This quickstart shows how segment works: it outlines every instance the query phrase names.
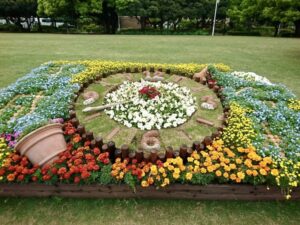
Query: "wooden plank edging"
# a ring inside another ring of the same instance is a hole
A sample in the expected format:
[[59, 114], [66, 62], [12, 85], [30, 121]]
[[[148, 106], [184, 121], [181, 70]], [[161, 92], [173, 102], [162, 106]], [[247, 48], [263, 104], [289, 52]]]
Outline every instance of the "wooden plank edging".
[[[159, 199], [183, 199], [206, 200], [285, 200], [285, 196], [279, 188], [275, 187], [266, 188], [268, 186], [238, 185], [225, 185], [211, 184], [206, 186], [182, 184], [173, 184], [167, 187], [158, 189], [154, 187], [143, 188], [139, 186], [137, 187], [135, 192], [126, 185], [101, 185], [97, 184], [89, 185], [61, 184], [54, 185], [38, 184], [31, 183], [33, 184], [0, 184], [0, 197], [49, 197], [53, 196], [79, 198], [136, 198]], [[300, 188], [296, 188], [292, 193], [292, 200], [300, 200]]]

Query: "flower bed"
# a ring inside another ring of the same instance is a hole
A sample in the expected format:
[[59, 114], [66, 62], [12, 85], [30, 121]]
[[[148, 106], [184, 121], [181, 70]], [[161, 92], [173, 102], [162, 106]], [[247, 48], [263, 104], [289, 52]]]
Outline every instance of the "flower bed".
[[[284, 192], [286, 198], [290, 198], [292, 189], [298, 186], [300, 181], [300, 114], [299, 109], [300, 101], [284, 86], [272, 83], [264, 78], [250, 73], [229, 73], [225, 65], [209, 66], [208, 85], [215, 90], [222, 102], [226, 119], [224, 128], [220, 128], [211, 138], [207, 137], [202, 140], [195, 140], [193, 146], [182, 146], [179, 152], [166, 151], [166, 155], [160, 159], [154, 158], [145, 159], [140, 155], [129, 154], [128, 149], [120, 148], [112, 142], [104, 143], [100, 138], [95, 138], [80, 125], [72, 112], [68, 116], [68, 111], [73, 108], [72, 102], [76, 96], [74, 92], [81, 90], [94, 80], [118, 71], [137, 72], [145, 68], [156, 68], [181, 75], [189, 76], [203, 68], [203, 65], [165, 65], [91, 61], [81, 62], [59, 62], [46, 64], [8, 87], [0, 91], [0, 104], [1, 108], [0, 129], [1, 133], [24, 133], [34, 130], [50, 119], [61, 117], [68, 120], [64, 123], [64, 132], [68, 145], [67, 150], [61, 154], [54, 164], [41, 168], [30, 163], [27, 158], [13, 151], [13, 143], [9, 144], [4, 138], [1, 139], [0, 180], [6, 183], [22, 183], [37, 182], [49, 184], [65, 183], [70, 184], [89, 184], [96, 183], [104, 185], [126, 183], [133, 189], [138, 185], [145, 187], [153, 185], [163, 188], [170, 184], [179, 183], [204, 185], [218, 183], [234, 184], [243, 183], [256, 185], [263, 184], [270, 186], [279, 186]], [[150, 101], [160, 95], [165, 91], [154, 85], [148, 83], [142, 86], [137, 85], [134, 96], [141, 94]], [[107, 102], [112, 103], [118, 96], [113, 94], [107, 95]], [[143, 90], [143, 87], [152, 86], [156, 90]], [[126, 84], [119, 89], [126, 92]], [[117, 115], [118, 109], [117, 107], [111, 110]], [[151, 129], [155, 123], [150, 127], [142, 126], [142, 128]], [[124, 116], [129, 119], [129, 112]], [[222, 73], [218, 68], [226, 71]], [[126, 121], [132, 125], [139, 125], [132, 123]]]

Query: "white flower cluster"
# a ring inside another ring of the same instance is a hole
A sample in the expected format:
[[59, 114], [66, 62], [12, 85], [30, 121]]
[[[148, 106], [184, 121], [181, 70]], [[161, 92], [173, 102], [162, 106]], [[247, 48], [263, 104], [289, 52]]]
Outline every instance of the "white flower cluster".
[[263, 83], [267, 85], [273, 85], [268, 79], [253, 72], [245, 72], [239, 71], [235, 71], [231, 73], [231, 74], [248, 81], [255, 81]]
[[[128, 127], [136, 127], [142, 130], [160, 129], [165, 128], [176, 127], [185, 122], [196, 110], [196, 98], [193, 97], [189, 89], [185, 87], [181, 87], [177, 84], [171, 83], [153, 82], [141, 80], [140, 82], [123, 82], [116, 91], [109, 93], [105, 96], [105, 104], [120, 103], [105, 111], [111, 118], [123, 124]], [[144, 99], [138, 91], [147, 86], [153, 87], [161, 93], [153, 99]]]

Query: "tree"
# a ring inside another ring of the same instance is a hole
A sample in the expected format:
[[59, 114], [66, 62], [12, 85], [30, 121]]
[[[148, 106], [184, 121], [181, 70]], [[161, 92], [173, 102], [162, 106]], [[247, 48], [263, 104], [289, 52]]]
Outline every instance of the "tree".
[[277, 36], [278, 32], [279, 24], [282, 23], [286, 23], [291, 22], [295, 24], [295, 36], [300, 37], [300, 1], [298, 0], [261, 0], [262, 4], [264, 4], [263, 15], [264, 16], [272, 22], [275, 26], [275, 32], [274, 36]]
[[53, 18], [63, 18], [66, 20], [72, 20], [76, 25], [77, 21], [76, 20], [81, 16], [87, 16], [91, 14], [100, 14], [102, 11], [102, 0], [87, 0], [83, 1], [79, 0], [38, 0], [38, 15], [45, 16]]
[[263, 9], [261, 4], [261, 0], [230, 0], [229, 7], [227, 11], [227, 15], [230, 19], [233, 24], [237, 25], [245, 29], [251, 29], [253, 25], [259, 24], [262, 19], [263, 19], [262, 15], [262, 11]]
[[27, 29], [30, 30], [34, 21], [33, 17], [37, 16], [36, 15], [37, 7], [37, 1], [35, 0], [1, 0], [0, 3], [0, 17], [1, 17], [5, 18], [7, 22], [11, 22], [18, 26], [22, 29], [23, 28], [22, 23], [26, 21], [27, 27]]

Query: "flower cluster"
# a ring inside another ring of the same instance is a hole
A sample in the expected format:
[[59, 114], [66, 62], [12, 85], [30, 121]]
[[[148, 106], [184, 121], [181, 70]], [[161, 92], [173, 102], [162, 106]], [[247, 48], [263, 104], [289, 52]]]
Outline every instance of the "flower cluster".
[[127, 158], [123, 162], [119, 157], [112, 166], [112, 170], [111, 175], [118, 181], [124, 180], [127, 173], [134, 177], [135, 184], [141, 184], [142, 187], [147, 187], [153, 185], [164, 187], [171, 183], [178, 182], [183, 182], [195, 184], [207, 184], [215, 180], [221, 183], [228, 182], [238, 183], [245, 182], [256, 184], [263, 183], [268, 179], [273, 179], [279, 175], [279, 171], [273, 161], [271, 157], [262, 157], [257, 154], [256, 150], [253, 146], [245, 147], [239, 147], [236, 149], [231, 149], [224, 146], [223, 140], [219, 139], [214, 141], [211, 146], [207, 146], [207, 150], [203, 150], [199, 152], [195, 151], [187, 158], [187, 163], [185, 163], [181, 157], [171, 158], [167, 159], [164, 163], [158, 160], [156, 164], [141, 162], [143, 163], [138, 163], [134, 160], [131, 164]]
[[16, 82], [5, 88], [0, 90], [0, 133], [4, 133], [23, 132], [25, 129], [28, 133], [49, 120], [59, 117], [67, 118], [68, 114], [68, 105], [74, 100], [74, 92], [79, 89], [79, 85], [71, 83], [72, 76], [77, 73], [81, 72], [83, 68], [81, 65], [71, 65], [67, 64], [58, 66], [50, 62], [35, 69], [25, 76], [17, 80]]
[[280, 168], [280, 172], [278, 173], [273, 174], [276, 178], [276, 182], [278, 186], [289, 188], [290, 187], [297, 187], [300, 183], [300, 162], [295, 163], [291, 160], [284, 159], [282, 160], [277, 162], [277, 167]]
[[289, 99], [288, 107], [291, 109], [298, 111], [300, 111], [300, 100], [292, 99], [290, 101]]
[[[3, 162], [6, 158], [12, 151], [7, 144], [6, 140], [2, 137], [0, 137], [0, 170], [3, 165]], [[2, 177], [0, 177], [0, 180], [2, 180]]]
[[[223, 87], [222, 91], [223, 105], [228, 107], [234, 102], [247, 111], [248, 112], [244, 115], [251, 120], [256, 136], [251, 138], [251, 142], [256, 148], [258, 152], [261, 156], [271, 156], [274, 158], [278, 159], [286, 157], [295, 161], [299, 161], [300, 157], [300, 134], [299, 130], [300, 124], [299, 113], [297, 110], [297, 103], [296, 96], [284, 86], [279, 84], [269, 84], [264, 78], [244, 79], [231, 73], [223, 73], [218, 71], [214, 68], [210, 66], [209, 70], [215, 80], [217, 80], [219, 86]], [[280, 141], [275, 142], [269, 139], [273, 136], [279, 137]], [[228, 137], [223, 137], [225, 142]], [[231, 126], [229, 122], [227, 126]]]
[[267, 85], [273, 85], [268, 79], [262, 76], [255, 74], [257, 73], [249, 72], [235, 71], [231, 73], [233, 75], [245, 80], [249, 81], [253, 81], [260, 82]]
[[88, 183], [95, 182], [102, 174], [100, 170], [103, 167], [110, 164], [109, 156], [108, 152], [101, 152], [99, 148], [91, 148], [89, 141], [82, 142], [81, 137], [71, 123], [68, 122], [64, 124], [64, 134], [68, 141], [67, 149], [59, 155], [59, 157], [53, 164], [44, 166], [42, 168], [37, 165], [32, 165], [29, 161], [26, 156], [20, 156], [19, 153], [10, 153], [3, 162], [2, 168], [0, 166], [0, 176], [2, 181], [13, 182], [30, 182], [28, 181], [37, 182], [54, 183], [58, 182], [73, 183]]
[[[115, 105], [105, 111], [110, 117], [128, 127], [136, 127], [142, 130], [160, 129], [163, 128], [176, 127], [181, 124], [182, 124], [195, 112], [196, 108], [195, 99], [186, 87], [181, 87], [177, 84], [171, 83], [151, 82], [142, 80], [141, 82], [130, 82], [124, 81], [116, 91], [109, 93], [105, 96], [105, 103]], [[149, 90], [151, 93], [152, 99], [141, 97], [141, 92], [149, 94]]]
[[18, 132], [14, 132], [16, 133], [10, 134], [8, 133], [0, 135], [0, 137], [4, 139], [10, 148], [14, 148], [17, 142], [18, 137], [19, 139], [20, 133]]
[[[124, 62], [114, 61], [110, 61], [88, 60], [79, 61], [57, 61], [54, 63], [61, 65], [66, 64], [70, 64], [81, 65], [85, 66], [85, 70], [82, 71], [72, 78], [73, 83], [83, 83], [91, 79], [95, 79], [97, 75], [98, 76], [107, 73], [116, 73], [119, 71], [124, 71], [127, 69], [133, 70], [137, 68], [140, 73], [143, 67], [144, 68], [148, 69], [152, 68], [161, 69], [165, 71], [169, 69], [171, 73], [192, 77], [193, 74], [200, 71], [208, 65], [206, 64], [166, 64], [144, 63]], [[221, 63], [213, 65], [221, 71], [226, 72], [230, 71], [230, 66]]]
[[139, 90], [140, 95], [147, 97], [146, 98], [147, 100], [147, 98], [151, 99], [155, 98], [155, 97], [160, 95], [160, 92], [153, 87], [149, 86], [147, 86], [143, 87], [143, 88]]
[[256, 135], [254, 130], [252, 121], [246, 115], [247, 109], [243, 108], [234, 102], [230, 104], [230, 113], [228, 118], [226, 122], [227, 122], [228, 125], [224, 128], [224, 131], [222, 135], [222, 138], [225, 142], [227, 146], [233, 146], [237, 147], [244, 146], [248, 146], [252, 144], [251, 140], [255, 138]]

